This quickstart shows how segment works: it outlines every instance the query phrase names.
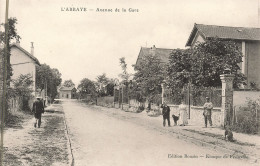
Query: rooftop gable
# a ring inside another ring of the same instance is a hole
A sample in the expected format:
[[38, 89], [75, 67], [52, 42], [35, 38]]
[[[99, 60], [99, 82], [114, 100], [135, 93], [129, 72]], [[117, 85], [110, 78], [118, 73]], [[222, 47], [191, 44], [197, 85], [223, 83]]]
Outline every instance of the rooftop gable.
[[37, 58], [24, 49], [22, 47], [15, 43], [13, 43], [12, 45], [11, 43], [11, 48], [14, 47], [18, 48], [20, 51], [21, 51], [31, 59], [38, 65], [40, 66], [40, 63]]
[[223, 39], [243, 40], [256, 41], [260, 41], [260, 28], [246, 27], [237, 27], [223, 26], [211, 25], [197, 24], [195, 23], [192, 31], [186, 44], [186, 46], [191, 46], [193, 40], [197, 33], [201, 33], [199, 34], [203, 36], [202, 37], [206, 39], [208, 38], [217, 37]]
[[74, 89], [74, 88], [77, 89], [74, 87], [62, 87], [58, 90], [63, 91], [70, 91]]
[[139, 62], [143, 57], [143, 56], [148, 55], [152, 55], [152, 54], [156, 56], [160, 59], [162, 63], [167, 63], [169, 62], [169, 58], [170, 54], [174, 49], [161, 48], [157, 48], [154, 46], [150, 48], [146, 47], [141, 47], [136, 63], [137, 66]]

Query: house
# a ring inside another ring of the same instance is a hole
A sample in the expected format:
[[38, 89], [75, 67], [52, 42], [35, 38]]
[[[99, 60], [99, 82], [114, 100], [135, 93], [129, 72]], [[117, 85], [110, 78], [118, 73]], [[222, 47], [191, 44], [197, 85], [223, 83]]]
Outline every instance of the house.
[[235, 27], [223, 26], [209, 25], [197, 24], [195, 23], [192, 31], [186, 44], [186, 46], [188, 46], [192, 48], [199, 42], [203, 42], [208, 39], [215, 37], [216, 37], [227, 40], [232, 40], [236, 42], [240, 48], [243, 55], [242, 61], [244, 61], [240, 64], [241, 68], [241, 71], [247, 78], [246, 82], [248, 86], [250, 83], [254, 82], [258, 85], [260, 85], [260, 28], [244, 27]]
[[167, 63], [169, 62], [169, 58], [170, 54], [173, 50], [173, 49], [160, 48], [156, 48], [154, 44], [153, 47], [149, 48], [145, 47], [141, 47], [136, 63], [136, 66], [139, 66], [141, 61], [144, 56], [149, 55], [154, 55], [158, 57], [161, 61], [163, 63]]
[[30, 53], [21, 47], [19, 42], [17, 42], [12, 44], [11, 45], [11, 52], [10, 63], [12, 67], [12, 71], [13, 75], [12, 75], [11, 79], [16, 79], [21, 75], [31, 74], [33, 82], [33, 88], [32, 86], [33, 91], [33, 95], [35, 96], [36, 90], [36, 66], [39, 65], [40, 67], [40, 64], [38, 60], [34, 55], [34, 51], [33, 42], [31, 48], [31, 53]]
[[76, 91], [77, 91], [75, 87], [61, 87], [59, 90], [59, 98], [62, 99], [74, 99], [78, 96], [76, 96]]

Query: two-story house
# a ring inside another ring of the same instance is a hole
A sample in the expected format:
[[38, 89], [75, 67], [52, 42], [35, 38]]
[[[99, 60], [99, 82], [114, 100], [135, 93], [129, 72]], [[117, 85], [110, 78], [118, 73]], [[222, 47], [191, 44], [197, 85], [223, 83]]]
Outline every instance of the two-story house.
[[21, 47], [19, 42], [18, 42], [11, 44], [11, 52], [10, 63], [12, 68], [12, 72], [13, 74], [11, 78], [12, 79], [17, 79], [20, 75], [24, 74], [23, 75], [29, 74], [32, 76], [33, 84], [32, 88], [33, 90], [33, 95], [35, 95], [36, 91], [36, 66], [40, 64], [38, 60], [34, 55], [34, 51], [33, 42], [31, 48], [31, 53], [30, 53]]
[[260, 88], [260, 28], [244, 27], [235, 27], [223, 26], [209, 25], [197, 24], [195, 23], [192, 31], [186, 44], [186, 46], [188, 46], [192, 48], [199, 42], [203, 42], [210, 38], [217, 37], [226, 40], [232, 40], [236, 42], [240, 48], [243, 55], [241, 67], [241, 71], [247, 78], [246, 82], [249, 86], [251, 82], [255, 82]]
[[59, 90], [59, 98], [62, 99], [74, 99], [78, 96], [76, 96], [76, 91], [77, 91], [75, 87], [61, 87]]

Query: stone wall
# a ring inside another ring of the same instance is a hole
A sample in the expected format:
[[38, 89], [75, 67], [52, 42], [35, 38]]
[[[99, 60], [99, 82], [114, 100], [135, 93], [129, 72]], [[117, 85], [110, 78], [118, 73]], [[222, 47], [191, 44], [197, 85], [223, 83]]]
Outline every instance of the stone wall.
[[113, 100], [114, 102], [114, 97], [112, 96], [104, 96], [106, 97], [101, 97], [97, 98], [97, 105], [102, 106], [109, 107], [113, 107], [114, 103]]
[[[188, 121], [189, 125], [204, 126], [204, 120], [203, 111], [203, 107], [191, 106], [190, 115], [190, 119], [188, 119]], [[217, 127], [221, 126], [221, 108], [213, 108], [212, 113], [212, 118], [213, 126], [217, 126]], [[172, 116], [172, 114], [177, 115], [179, 114], [178, 105], [169, 105], [171, 110], [171, 115], [169, 116]], [[188, 110], [187, 108], [187, 112], [188, 114]], [[188, 109], [188, 106], [187, 107]], [[172, 117], [171, 118], [172, 120]]]
[[260, 99], [260, 91], [234, 91], [233, 94], [233, 105], [234, 107], [238, 107], [246, 104], [247, 99], [253, 99], [251, 100]]

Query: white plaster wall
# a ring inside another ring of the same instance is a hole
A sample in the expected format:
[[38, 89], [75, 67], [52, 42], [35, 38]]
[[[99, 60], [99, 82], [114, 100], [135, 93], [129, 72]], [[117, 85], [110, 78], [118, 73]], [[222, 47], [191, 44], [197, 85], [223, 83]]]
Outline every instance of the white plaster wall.
[[196, 44], [200, 43], [205, 42], [205, 41], [202, 36], [198, 33], [196, 33], [196, 34], [193, 41], [192, 40], [191, 48], [193, 48]]
[[244, 105], [246, 105], [247, 100], [249, 99], [253, 100], [260, 99], [260, 91], [234, 91], [233, 94], [233, 105], [237, 107]]
[[34, 61], [24, 53], [17, 48], [16, 47], [12, 47], [11, 49], [11, 53], [10, 62], [12, 66], [13, 71], [12, 72], [13, 74], [11, 78], [13, 79], [17, 79], [21, 74], [25, 75], [26, 74], [30, 74], [32, 75], [33, 85], [32, 89], [33, 89], [35, 96], [35, 90], [36, 72], [36, 65]]

